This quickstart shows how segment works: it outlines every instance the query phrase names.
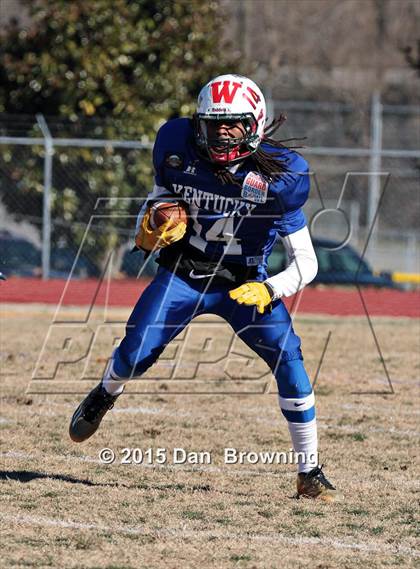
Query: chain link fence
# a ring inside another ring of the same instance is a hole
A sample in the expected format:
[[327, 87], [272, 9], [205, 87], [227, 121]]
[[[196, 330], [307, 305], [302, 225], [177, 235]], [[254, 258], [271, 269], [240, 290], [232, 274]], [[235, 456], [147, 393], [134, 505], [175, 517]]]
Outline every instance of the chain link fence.
[[[27, 117], [3, 117], [0, 123], [0, 207], [2, 258], [2, 269], [5, 274], [67, 278], [73, 267], [73, 277], [98, 277], [106, 266], [111, 249], [114, 253], [113, 276], [135, 276], [142, 263], [141, 254], [128, 255], [128, 246], [132, 242], [135, 219], [142, 200], [149, 190], [152, 178], [151, 144], [144, 142], [71, 137], [71, 125]], [[88, 134], [103, 134], [104, 126], [91, 125]], [[82, 250], [77, 258], [80, 245]]]
[[[370, 105], [354, 107], [349, 104], [313, 102], [271, 101], [271, 111], [274, 116], [283, 111], [288, 117], [282, 132], [284, 138], [297, 137], [306, 139], [295, 142], [304, 146], [301, 151], [309, 161], [314, 180], [312, 198], [307, 207], [307, 214], [310, 219], [320, 207], [335, 209], [341, 197], [341, 208], [345, 210], [351, 223], [350, 243], [361, 254], [366, 247], [366, 258], [376, 271], [420, 273], [420, 234], [418, 221], [420, 217], [420, 106], [383, 105], [375, 94]], [[348, 229], [340, 216], [326, 215], [318, 218], [312, 232], [315, 237], [341, 240]]]
[[[130, 254], [137, 212], [152, 183], [151, 145], [149, 141], [110, 140], [107, 136], [109, 124], [97, 121], [74, 125], [63, 121], [38, 117], [0, 115], [0, 214], [1, 270], [6, 274], [67, 278], [74, 263], [74, 278], [98, 277], [109, 262], [109, 254], [112, 250], [112, 276], [137, 276], [143, 261], [141, 253]], [[313, 178], [311, 198], [305, 209], [314, 237], [342, 241], [350, 225], [350, 243], [360, 253], [366, 249], [366, 257], [375, 270], [419, 273], [419, 234], [420, 106], [382, 106], [377, 97], [370, 106], [357, 108], [337, 103], [269, 101], [272, 116], [284, 111], [289, 118], [280, 132], [283, 138], [307, 138], [287, 144], [305, 147], [300, 150], [309, 161]], [[321, 210], [328, 210], [325, 215], [313, 217]], [[148, 263], [145, 273], [151, 272], [153, 263]], [[76, 257], [81, 244], [81, 254]]]

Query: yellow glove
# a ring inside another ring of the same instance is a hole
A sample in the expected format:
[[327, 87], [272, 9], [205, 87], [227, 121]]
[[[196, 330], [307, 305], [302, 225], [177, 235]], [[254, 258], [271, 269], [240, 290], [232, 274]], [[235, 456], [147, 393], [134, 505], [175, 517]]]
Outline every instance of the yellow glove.
[[183, 222], [174, 225], [173, 221], [170, 219], [158, 228], [154, 229], [151, 228], [149, 223], [150, 215], [150, 210], [147, 210], [144, 216], [138, 233], [135, 238], [135, 242], [137, 247], [147, 251], [150, 251], [162, 248], [182, 239], [186, 231], [186, 224]]
[[228, 292], [231, 299], [236, 300], [239, 304], [256, 305], [259, 313], [263, 314], [266, 308], [271, 305], [272, 299], [272, 294], [267, 285], [262, 282], [248, 282]]

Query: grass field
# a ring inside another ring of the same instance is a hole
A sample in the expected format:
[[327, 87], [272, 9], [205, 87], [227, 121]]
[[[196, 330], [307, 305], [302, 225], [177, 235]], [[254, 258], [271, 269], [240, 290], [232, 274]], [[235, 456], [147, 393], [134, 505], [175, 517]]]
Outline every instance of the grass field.
[[[419, 324], [413, 319], [373, 318], [374, 329], [395, 391], [392, 395], [366, 318], [298, 317], [294, 326], [302, 338], [307, 369], [314, 378], [329, 333], [330, 339], [315, 386], [321, 455], [328, 476], [342, 492], [342, 501], [330, 504], [294, 499], [295, 473], [294, 465], [224, 465], [223, 450], [226, 446], [249, 451], [288, 451], [290, 447], [286, 423], [279, 411], [275, 393], [257, 393], [264, 381], [240, 382], [214, 377], [214, 366], [201, 367], [198, 379], [203, 387], [207, 381], [209, 394], [171, 395], [171, 381], [159, 382], [154, 394], [138, 394], [140, 382], [133, 382], [93, 438], [80, 446], [71, 442], [67, 433], [69, 419], [77, 403], [95, 382], [78, 382], [79, 364], [65, 367], [53, 381], [31, 381], [31, 375], [52, 319], [52, 308], [32, 305], [3, 305], [2, 314], [1, 364], [2, 368], [2, 403], [0, 421], [2, 436], [2, 550], [0, 567], [131, 568], [298, 568], [419, 567], [420, 553], [416, 548], [416, 516], [419, 510], [418, 428]], [[167, 448], [169, 459], [174, 448], [211, 452], [212, 464], [152, 465], [119, 464], [123, 447], [149, 449]], [[115, 450], [118, 459], [111, 465], [100, 464], [97, 453], [105, 446]], [[110, 354], [105, 341], [96, 343], [99, 363]], [[192, 363], [198, 359], [199, 342], [182, 356]], [[123, 323], [129, 310], [112, 309], [110, 316]], [[66, 308], [70, 320], [82, 310]], [[219, 332], [214, 344], [227, 342]], [[193, 380], [187, 387], [194, 390]]]

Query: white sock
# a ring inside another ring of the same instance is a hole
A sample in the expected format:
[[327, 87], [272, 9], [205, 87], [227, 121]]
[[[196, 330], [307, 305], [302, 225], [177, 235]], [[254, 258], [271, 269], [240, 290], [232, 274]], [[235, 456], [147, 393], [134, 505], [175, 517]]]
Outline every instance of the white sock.
[[298, 473], [308, 472], [318, 465], [317, 438], [317, 430], [316, 417], [313, 420], [305, 423], [298, 423], [288, 422], [288, 426], [294, 451], [298, 453]]
[[102, 384], [105, 389], [109, 394], [114, 395], [119, 395], [123, 392], [125, 384], [130, 378], [121, 378], [114, 372], [113, 367], [113, 356], [111, 358], [102, 379]]

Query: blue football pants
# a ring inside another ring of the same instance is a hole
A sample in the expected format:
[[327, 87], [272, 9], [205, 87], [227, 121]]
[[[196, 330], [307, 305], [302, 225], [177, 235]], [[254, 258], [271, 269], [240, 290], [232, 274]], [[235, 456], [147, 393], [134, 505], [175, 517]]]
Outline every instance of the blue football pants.
[[126, 378], [140, 376], [156, 361], [168, 343], [178, 335], [194, 317], [203, 314], [215, 314], [226, 320], [241, 339], [267, 363], [276, 378], [282, 411], [288, 421], [303, 423], [311, 421], [315, 416], [315, 411], [311, 384], [303, 364], [300, 338], [295, 334], [289, 313], [281, 300], [275, 301], [272, 310], [260, 315], [254, 306], [240, 305], [229, 297], [228, 291], [236, 286], [206, 284], [207, 279], [201, 281], [177, 276], [163, 268], [159, 268], [157, 275], [144, 291], [137, 303], [127, 323], [126, 335], [114, 354], [113, 371], [121, 378]]

